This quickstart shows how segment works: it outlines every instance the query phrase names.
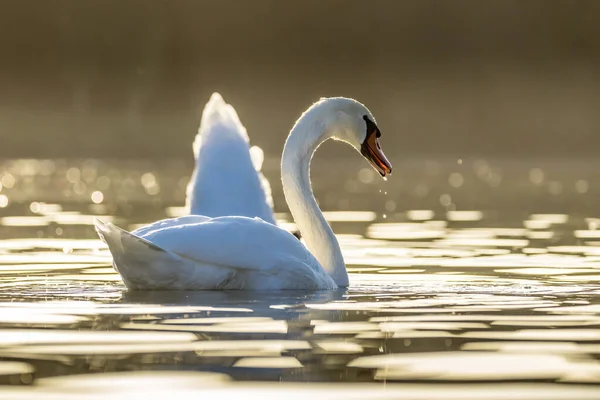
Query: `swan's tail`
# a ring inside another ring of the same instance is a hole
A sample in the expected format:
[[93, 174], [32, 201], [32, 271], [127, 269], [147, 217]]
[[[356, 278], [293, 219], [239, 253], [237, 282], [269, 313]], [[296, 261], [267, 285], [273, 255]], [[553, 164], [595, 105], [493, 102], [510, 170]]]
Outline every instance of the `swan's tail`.
[[187, 267], [187, 263], [177, 255], [161, 248], [144, 239], [122, 229], [109, 222], [105, 223], [95, 218], [95, 228], [99, 236], [108, 246], [113, 258], [113, 266], [121, 276], [126, 286], [131, 290], [150, 289], [161, 289], [167, 287], [173, 287], [175, 283], [182, 275], [181, 267]]

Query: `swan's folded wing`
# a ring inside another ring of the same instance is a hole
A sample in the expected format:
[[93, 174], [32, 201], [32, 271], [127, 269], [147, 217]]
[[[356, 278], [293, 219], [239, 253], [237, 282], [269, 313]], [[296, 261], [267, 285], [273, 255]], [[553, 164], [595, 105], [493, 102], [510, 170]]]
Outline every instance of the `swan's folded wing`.
[[173, 226], [177, 226], [189, 224], [195, 224], [205, 222], [211, 219], [210, 217], [199, 215], [186, 215], [176, 218], [170, 218], [157, 221], [148, 225], [145, 225], [131, 232], [133, 234], [137, 236], [142, 237], [153, 231], [166, 228]]
[[111, 223], [106, 224], [96, 219], [95, 226], [101, 239], [106, 242], [113, 257], [113, 266], [119, 274], [128, 288], [134, 290], [195, 289], [199, 290], [221, 288], [234, 274], [234, 270], [213, 265], [201, 265], [162, 248], [147, 240], [124, 230]]
[[210, 264], [239, 269], [258, 270], [265, 272], [276, 268], [280, 272], [289, 268], [295, 268], [302, 263], [309, 274], [323, 274], [323, 269], [311, 253], [293, 235], [274, 225], [257, 218], [233, 217], [222, 217], [207, 220], [206, 222], [171, 225], [164, 228], [149, 231], [141, 237], [170, 252], [199, 263]]
[[144, 234], [139, 236], [121, 229], [110, 223], [105, 224], [100, 221], [95, 223], [99, 235], [108, 245], [114, 260], [113, 265], [121, 275], [128, 288], [133, 290], [186, 289], [246, 289], [253, 290], [276, 289], [335, 289], [335, 283], [306, 249], [293, 236], [277, 227], [261, 220], [241, 217], [226, 217], [206, 220], [188, 216], [176, 219], [160, 221], [137, 231]]

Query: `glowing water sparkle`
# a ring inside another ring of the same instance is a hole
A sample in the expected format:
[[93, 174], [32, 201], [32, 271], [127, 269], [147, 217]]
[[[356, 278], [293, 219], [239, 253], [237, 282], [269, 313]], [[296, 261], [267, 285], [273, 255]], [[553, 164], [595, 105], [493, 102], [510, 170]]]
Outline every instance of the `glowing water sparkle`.
[[[0, 390], [15, 398], [42, 398], [45, 393], [99, 393], [117, 399], [150, 387], [153, 393], [222, 395], [273, 396], [328, 398], [368, 398], [377, 393], [395, 398], [412, 394], [422, 398], [484, 398], [485, 393], [518, 393], [518, 398], [596, 398], [597, 388], [587, 385], [600, 382], [599, 350], [600, 261], [599, 208], [581, 209], [582, 197], [594, 195], [594, 185], [575, 191], [574, 181], [593, 181], [580, 170], [563, 179], [551, 166], [539, 165], [503, 175], [502, 191], [489, 184], [489, 173], [506, 169], [492, 161], [459, 164], [463, 184], [452, 187], [443, 171], [456, 169], [456, 159], [423, 167], [422, 161], [402, 166], [405, 172], [387, 182], [383, 207], [376, 188], [378, 176], [332, 164], [331, 177], [314, 175], [315, 193], [337, 235], [350, 276], [351, 286], [346, 290], [326, 292], [127, 292], [112, 265], [111, 257], [91, 226], [95, 215], [129, 229], [157, 219], [186, 214], [183, 204], [187, 168], [141, 165], [129, 171], [126, 166], [98, 163], [94, 170], [78, 163], [67, 164], [55, 181], [41, 182], [33, 190], [18, 170], [12, 170], [1, 191], [9, 200], [0, 219], [0, 308], [1, 341]], [[539, 171], [529, 172], [534, 167], [543, 171], [543, 182], [562, 179], [563, 194], [577, 197], [554, 202], [547, 192], [537, 199]], [[272, 172], [271, 179], [279, 226], [292, 230], [296, 228], [280, 197]], [[68, 199], [54, 190], [63, 181], [70, 185], [85, 182], [83, 193], [70, 192]], [[344, 192], [344, 183], [358, 177], [356, 192]], [[346, 198], [348, 207], [336, 208], [339, 198]], [[35, 383], [35, 389], [10, 385]], [[97, 205], [93, 195], [103, 193]], [[17, 202], [20, 193], [32, 193]], [[306, 381], [326, 381], [323, 386]]]

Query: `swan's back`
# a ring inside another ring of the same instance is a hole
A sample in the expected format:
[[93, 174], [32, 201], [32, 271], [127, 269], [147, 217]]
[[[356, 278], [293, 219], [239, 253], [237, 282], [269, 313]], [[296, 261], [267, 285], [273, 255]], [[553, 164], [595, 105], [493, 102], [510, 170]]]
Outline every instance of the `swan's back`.
[[233, 107], [225, 102], [218, 93], [214, 93], [204, 109], [199, 129], [193, 145], [196, 165], [187, 190], [187, 206], [191, 214], [213, 217], [226, 216], [235, 216], [258, 217], [270, 223], [275, 223], [272, 207], [271, 191], [268, 182], [261, 173], [263, 154], [261, 149], [257, 147], [250, 148], [249, 139], [246, 131]]
[[129, 289], [136, 290], [202, 290], [225, 289], [270, 290], [292, 289], [305, 290], [336, 289], [336, 284], [310, 252], [294, 236], [282, 229], [259, 218], [236, 217], [221, 217], [212, 219], [200, 216], [188, 215], [173, 219], [158, 221], [130, 233], [111, 224], [95, 220], [96, 229], [101, 239], [107, 243], [114, 260], [114, 266]]

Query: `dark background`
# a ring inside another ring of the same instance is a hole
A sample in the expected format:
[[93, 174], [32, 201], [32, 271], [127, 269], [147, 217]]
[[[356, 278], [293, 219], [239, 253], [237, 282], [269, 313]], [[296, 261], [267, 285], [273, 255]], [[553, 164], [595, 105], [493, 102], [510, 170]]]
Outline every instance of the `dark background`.
[[237, 109], [254, 143], [263, 147], [269, 156], [278, 156], [292, 123], [310, 103], [322, 96], [352, 96], [364, 102], [375, 115], [384, 134], [383, 144], [391, 159], [407, 154], [582, 157], [596, 155], [600, 141], [600, 1], [388, 0], [164, 0], [12, 0], [0, 0], [0, 157], [191, 157], [190, 146], [203, 105], [213, 91], [219, 91]]

